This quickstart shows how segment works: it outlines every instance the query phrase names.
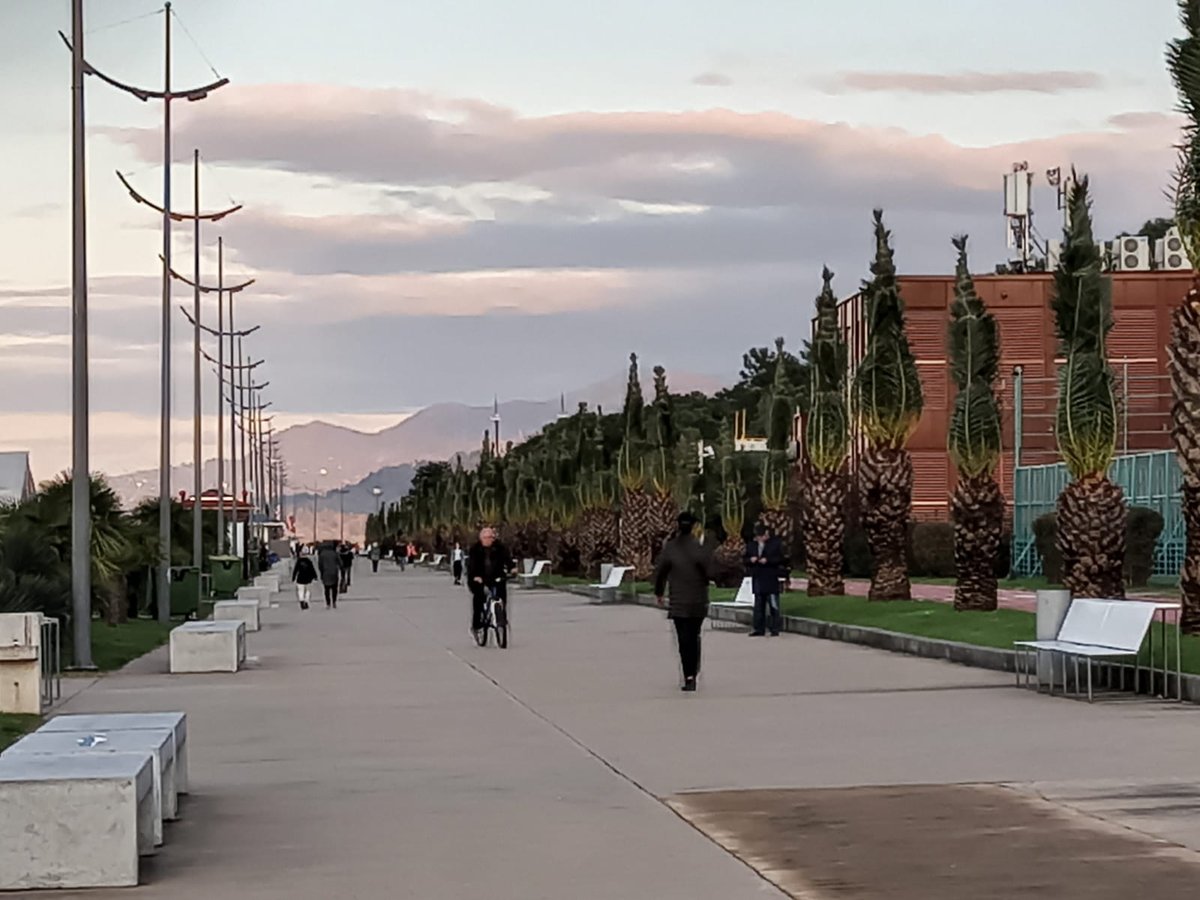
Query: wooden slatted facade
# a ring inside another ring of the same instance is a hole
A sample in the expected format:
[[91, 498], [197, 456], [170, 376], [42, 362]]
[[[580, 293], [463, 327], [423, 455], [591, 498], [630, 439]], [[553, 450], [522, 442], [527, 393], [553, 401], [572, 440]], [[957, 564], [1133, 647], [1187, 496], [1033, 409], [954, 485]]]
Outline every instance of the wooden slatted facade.
[[[1015, 445], [1014, 371], [1021, 368], [1021, 463], [1027, 465], [1058, 461], [1054, 432], [1057, 342], [1049, 302], [1053, 276], [1046, 274], [976, 277], [977, 291], [998, 320], [1002, 352], [1000, 388], [1004, 420], [1004, 451], [999, 474], [1006, 497], [1011, 495]], [[1169, 391], [1166, 350], [1172, 312], [1191, 285], [1191, 272], [1113, 273], [1114, 328], [1110, 336], [1109, 355], [1119, 385], [1124, 387], [1121, 453], [1169, 449]], [[898, 280], [905, 303], [910, 343], [917, 358], [925, 395], [925, 412], [909, 444], [914, 466], [914, 517], [928, 521], [948, 517], [948, 499], [956, 477], [945, 447], [953, 396], [946, 359], [945, 336], [954, 289], [953, 276], [903, 276]], [[844, 300], [838, 313], [850, 350], [852, 373], [865, 350], [861, 294]]]

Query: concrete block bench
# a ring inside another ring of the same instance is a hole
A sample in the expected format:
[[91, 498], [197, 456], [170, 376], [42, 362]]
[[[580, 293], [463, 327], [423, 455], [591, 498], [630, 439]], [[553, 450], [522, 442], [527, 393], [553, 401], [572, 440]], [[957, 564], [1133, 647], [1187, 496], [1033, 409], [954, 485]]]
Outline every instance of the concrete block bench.
[[269, 588], [264, 586], [242, 586], [236, 593], [235, 599], [244, 600], [253, 600], [259, 603], [260, 608], [268, 607], [270, 602], [271, 592]]
[[139, 873], [139, 856], [154, 853], [154, 827], [161, 814], [153, 792], [155, 761], [150, 753], [115, 753], [53, 755], [4, 753], [0, 758], [0, 890], [61, 889], [137, 886]]
[[275, 594], [280, 592], [280, 577], [278, 573], [260, 574], [254, 579], [254, 587], [267, 587], [269, 594]]
[[213, 607], [213, 621], [240, 621], [244, 623], [247, 632], [256, 632], [260, 630], [260, 606], [258, 601], [253, 599], [218, 600]]
[[245, 623], [241, 621], [196, 621], [184, 623], [171, 631], [169, 644], [170, 670], [173, 674], [217, 672], [238, 672], [246, 658]]
[[169, 730], [174, 734], [174, 772], [176, 793], [185, 795], [189, 792], [188, 741], [187, 713], [176, 711], [162, 712], [106, 713], [65, 714], [53, 717], [42, 725], [36, 732], [61, 732], [110, 733], [124, 731]]
[[136, 753], [151, 753], [155, 763], [153, 791], [161, 813], [155, 824], [154, 842], [157, 847], [163, 843], [163, 821], [178, 819], [178, 805], [175, 784], [175, 737], [172, 729], [138, 731], [94, 732], [36, 732], [23, 737], [5, 751], [5, 755], [29, 753], [59, 756], [71, 754]]

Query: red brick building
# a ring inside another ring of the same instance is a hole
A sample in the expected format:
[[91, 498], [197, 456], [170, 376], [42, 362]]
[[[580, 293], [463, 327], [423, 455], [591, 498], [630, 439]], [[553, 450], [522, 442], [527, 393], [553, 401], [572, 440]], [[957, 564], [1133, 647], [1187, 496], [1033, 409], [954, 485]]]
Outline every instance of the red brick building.
[[[1005, 496], [1011, 496], [1012, 472], [1019, 443], [1022, 465], [1058, 462], [1053, 429], [1054, 420], [1057, 343], [1049, 303], [1053, 275], [1042, 273], [1026, 275], [977, 276], [976, 289], [998, 321], [1001, 344], [1001, 391], [1004, 421], [1004, 450], [999, 476]], [[1166, 356], [1171, 314], [1191, 285], [1192, 272], [1147, 272], [1112, 273], [1115, 326], [1109, 340], [1109, 355], [1123, 399], [1119, 453], [1170, 449], [1169, 420], [1170, 397]], [[948, 498], [954, 483], [954, 471], [945, 446], [953, 396], [946, 359], [946, 330], [956, 280], [948, 276], [902, 276], [899, 280], [906, 311], [909, 340], [921, 374], [925, 403], [924, 414], [909, 444], [914, 466], [914, 517], [921, 519], [945, 519], [948, 515]], [[852, 372], [865, 349], [861, 295], [854, 295], [841, 303], [840, 316], [849, 348]]]

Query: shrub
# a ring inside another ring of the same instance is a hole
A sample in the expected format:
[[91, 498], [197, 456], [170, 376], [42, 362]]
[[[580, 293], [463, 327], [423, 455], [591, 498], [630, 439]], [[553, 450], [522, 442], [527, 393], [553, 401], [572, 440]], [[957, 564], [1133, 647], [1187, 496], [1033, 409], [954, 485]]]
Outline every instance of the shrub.
[[957, 574], [954, 555], [954, 529], [952, 524], [947, 522], [920, 522], [909, 527], [909, 538], [910, 576], [918, 577], [953, 578]]
[[865, 531], [860, 525], [848, 525], [844, 536], [844, 572], [847, 577], [861, 579], [872, 577], [872, 559]]
[[1001, 542], [996, 561], [995, 572], [997, 579], [1006, 579], [1011, 575], [1012, 565], [1012, 548], [1013, 536], [1011, 531], [1003, 531], [1001, 538]]
[[1164, 518], [1155, 510], [1142, 507], [1129, 508], [1127, 519], [1126, 552], [1124, 575], [1127, 585], [1135, 587], [1143, 587], [1147, 585], [1153, 573], [1153, 560], [1158, 539], [1164, 528]]
[[[1128, 511], [1126, 533], [1126, 553], [1123, 573], [1127, 586], [1142, 587], [1147, 585], [1152, 574], [1155, 549], [1164, 526], [1163, 518], [1156, 510], [1142, 507], [1131, 507]], [[1034, 530], [1036, 546], [1042, 561], [1043, 572], [1049, 584], [1061, 584], [1062, 561], [1056, 546], [1056, 513], [1045, 513], [1034, 522]]]

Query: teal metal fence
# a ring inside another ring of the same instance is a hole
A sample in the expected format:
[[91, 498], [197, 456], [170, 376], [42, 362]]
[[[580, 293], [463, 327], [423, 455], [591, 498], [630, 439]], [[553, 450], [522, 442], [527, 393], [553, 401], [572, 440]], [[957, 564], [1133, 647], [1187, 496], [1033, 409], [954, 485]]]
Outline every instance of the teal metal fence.
[[[1157, 545], [1154, 564], [1154, 575], [1177, 576], [1182, 566], [1185, 544], [1185, 533], [1181, 507], [1181, 475], [1175, 454], [1169, 450], [1121, 456], [1113, 462], [1109, 475], [1122, 489], [1130, 506], [1146, 507], [1158, 511], [1164, 520], [1164, 528]], [[1013, 573], [1018, 576], [1041, 575], [1041, 560], [1036, 548], [1033, 525], [1038, 516], [1055, 510], [1057, 498], [1070, 480], [1065, 465], [1057, 464], [1015, 467], [1013, 493]]]

